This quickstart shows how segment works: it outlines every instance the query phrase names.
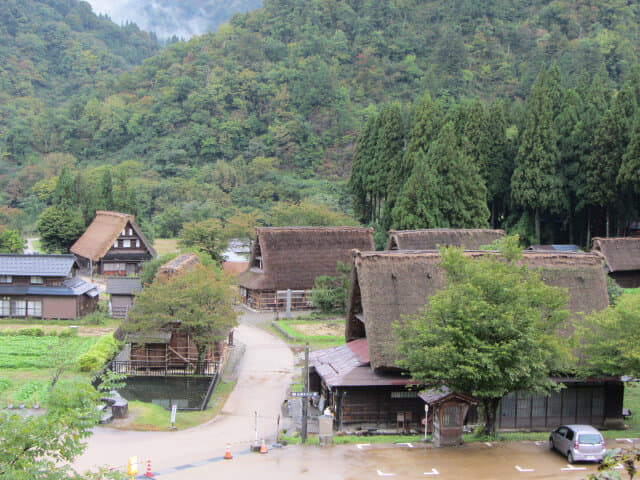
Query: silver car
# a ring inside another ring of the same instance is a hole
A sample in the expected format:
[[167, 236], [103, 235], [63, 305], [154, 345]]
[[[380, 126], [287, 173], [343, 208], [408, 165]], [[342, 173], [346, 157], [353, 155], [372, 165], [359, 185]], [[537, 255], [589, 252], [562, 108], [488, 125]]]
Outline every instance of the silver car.
[[563, 425], [551, 432], [549, 439], [549, 447], [556, 450], [562, 454], [567, 456], [567, 460], [571, 464], [577, 461], [590, 461], [601, 462], [606, 448], [605, 440], [597, 429], [588, 425]]

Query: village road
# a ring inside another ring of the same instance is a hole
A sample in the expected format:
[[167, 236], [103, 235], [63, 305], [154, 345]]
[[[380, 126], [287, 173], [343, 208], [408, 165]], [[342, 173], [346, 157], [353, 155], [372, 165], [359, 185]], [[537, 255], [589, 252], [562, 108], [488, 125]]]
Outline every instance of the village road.
[[122, 467], [130, 456], [137, 456], [140, 463], [140, 472], [144, 474], [144, 465], [149, 458], [152, 462], [153, 470], [159, 471], [217, 456], [221, 457], [224, 453], [226, 444], [230, 443], [233, 451], [248, 450], [255, 437], [254, 422], [257, 411], [259, 436], [272, 444], [276, 437], [277, 421], [281, 411], [281, 406], [293, 377], [294, 357], [286, 343], [255, 325], [267, 320], [264, 316], [243, 311], [239, 326], [235, 329], [234, 342], [244, 344], [246, 349], [240, 363], [236, 387], [230, 395], [220, 415], [208, 423], [186, 430], [174, 432], [145, 432], [123, 431], [111, 428], [96, 427], [84, 454], [73, 463], [77, 471], [84, 471], [99, 465]]

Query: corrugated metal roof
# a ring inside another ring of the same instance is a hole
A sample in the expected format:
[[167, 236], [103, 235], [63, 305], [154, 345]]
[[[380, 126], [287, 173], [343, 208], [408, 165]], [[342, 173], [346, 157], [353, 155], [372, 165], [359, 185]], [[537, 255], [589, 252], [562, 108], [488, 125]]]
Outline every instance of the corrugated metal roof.
[[117, 277], [111, 276], [107, 277], [106, 288], [106, 293], [118, 295], [131, 295], [135, 292], [140, 292], [142, 288], [141, 280], [137, 277]]
[[0, 275], [28, 276], [59, 277], [64, 277], [69, 275], [76, 262], [76, 257], [70, 254], [62, 255], [50, 255], [30, 254], [26, 255], [16, 254], [0, 254]]

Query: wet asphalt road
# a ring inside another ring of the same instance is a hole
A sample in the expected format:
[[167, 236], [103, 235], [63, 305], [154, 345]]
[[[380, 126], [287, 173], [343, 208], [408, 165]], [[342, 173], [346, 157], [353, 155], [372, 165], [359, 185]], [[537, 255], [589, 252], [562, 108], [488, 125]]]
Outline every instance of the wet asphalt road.
[[211, 459], [200, 465], [184, 465], [173, 471], [160, 472], [154, 477], [160, 480], [213, 479], [286, 479], [349, 480], [378, 479], [386, 477], [401, 479], [475, 479], [479, 480], [502, 479], [584, 479], [588, 473], [596, 472], [596, 465], [588, 463], [569, 465], [564, 457], [549, 450], [545, 442], [516, 442], [486, 445], [481, 443], [470, 444], [455, 448], [425, 448], [423, 444], [401, 445], [343, 445], [324, 448], [313, 446], [291, 446], [280, 449], [272, 449], [265, 455], [243, 451], [235, 452], [233, 460]]

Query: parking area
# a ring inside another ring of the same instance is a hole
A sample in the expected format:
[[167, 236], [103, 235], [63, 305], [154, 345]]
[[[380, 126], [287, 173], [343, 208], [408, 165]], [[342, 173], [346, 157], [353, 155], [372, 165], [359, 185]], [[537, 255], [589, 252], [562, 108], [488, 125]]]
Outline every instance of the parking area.
[[[355, 480], [394, 477], [401, 479], [423, 479], [427, 478], [448, 479], [584, 479], [588, 474], [596, 471], [597, 465], [588, 463], [568, 464], [565, 458], [556, 452], [550, 451], [546, 441], [535, 442], [481, 443], [468, 444], [458, 448], [425, 448], [424, 444], [356, 444], [321, 448], [314, 446], [292, 446], [279, 449], [270, 449], [268, 454], [264, 455], [239, 452], [232, 460], [226, 461], [215, 459], [160, 474], [155, 477], [160, 480], [178, 480], [198, 478], [211, 478], [217, 474], [229, 479], [233, 475], [244, 478], [315, 479], [321, 480], [342, 479]], [[637, 439], [621, 439], [608, 446], [613, 448], [638, 443]]]

